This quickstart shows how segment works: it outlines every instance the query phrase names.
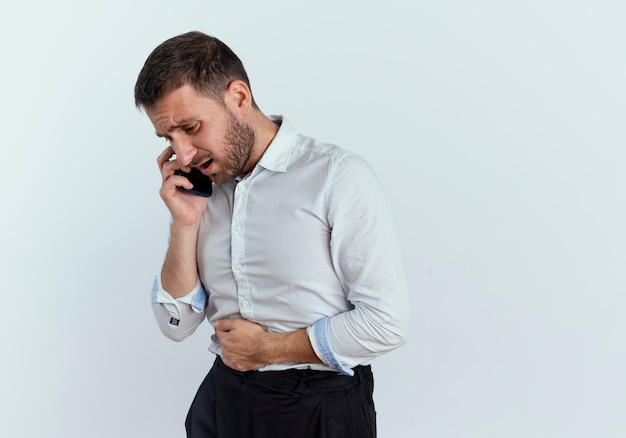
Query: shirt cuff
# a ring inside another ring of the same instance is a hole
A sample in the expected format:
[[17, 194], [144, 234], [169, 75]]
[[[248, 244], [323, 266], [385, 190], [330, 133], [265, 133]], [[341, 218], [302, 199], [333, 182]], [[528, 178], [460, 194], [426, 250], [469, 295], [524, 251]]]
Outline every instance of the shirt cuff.
[[180, 320], [180, 304], [188, 304], [195, 313], [203, 313], [206, 303], [206, 292], [199, 278], [194, 288], [189, 293], [182, 297], [174, 298], [162, 287], [160, 276], [156, 276], [153, 285], [151, 295], [151, 303], [154, 304], [156, 303], [163, 304], [170, 314], [171, 318], [168, 325], [176, 327]]
[[351, 376], [354, 376], [354, 371], [342, 364], [334, 352], [330, 343], [328, 336], [328, 325], [329, 317], [325, 317], [317, 322], [312, 326], [307, 329], [311, 344], [317, 356], [327, 365], [343, 374]]

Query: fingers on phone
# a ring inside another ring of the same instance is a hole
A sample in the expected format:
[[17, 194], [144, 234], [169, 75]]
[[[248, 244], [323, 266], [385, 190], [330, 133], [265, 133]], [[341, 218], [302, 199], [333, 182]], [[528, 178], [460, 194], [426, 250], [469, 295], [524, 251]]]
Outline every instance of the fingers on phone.
[[170, 161], [170, 159], [174, 154], [174, 152], [171, 146], [167, 146], [161, 153], [157, 158], [157, 162], [159, 166], [160, 170], [166, 162]]
[[171, 158], [175, 156], [172, 146], [167, 146], [157, 158], [157, 162], [162, 175], [162, 194], [169, 192], [169, 193], [174, 194], [177, 187], [182, 187], [186, 189], [192, 189], [193, 185], [188, 178], [176, 174], [176, 171], [180, 170], [185, 171], [190, 171], [190, 168], [186, 166], [182, 167], [180, 165], [175, 159]]
[[160, 194], [163, 199], [168, 199], [178, 195], [182, 192], [177, 188], [181, 187], [187, 189], [193, 188], [193, 185], [186, 177], [178, 175], [174, 173], [168, 178], [164, 179], [163, 183], [160, 189]]

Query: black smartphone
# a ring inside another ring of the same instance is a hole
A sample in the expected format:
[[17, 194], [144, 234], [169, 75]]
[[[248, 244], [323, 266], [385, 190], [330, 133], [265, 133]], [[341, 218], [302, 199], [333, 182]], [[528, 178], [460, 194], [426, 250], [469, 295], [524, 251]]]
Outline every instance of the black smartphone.
[[199, 169], [195, 168], [191, 168], [191, 172], [184, 172], [180, 170], [176, 171], [177, 175], [183, 176], [187, 178], [193, 185], [192, 189], [186, 189], [182, 187], [179, 187], [180, 190], [197, 195], [205, 197], [210, 197], [212, 194], [212, 182], [209, 177], [203, 174]]

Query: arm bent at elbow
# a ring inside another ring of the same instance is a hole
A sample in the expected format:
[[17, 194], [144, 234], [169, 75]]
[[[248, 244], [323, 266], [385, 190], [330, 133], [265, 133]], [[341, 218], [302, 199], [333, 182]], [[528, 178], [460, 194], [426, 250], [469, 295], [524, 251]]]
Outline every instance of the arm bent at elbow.
[[151, 304], [157, 324], [164, 335], [174, 341], [179, 342], [195, 332], [196, 328], [201, 324], [205, 316], [206, 302], [206, 293], [204, 287], [198, 279], [195, 287], [187, 294], [180, 298], [173, 298], [168, 292], [163, 289], [159, 277], [157, 277], [154, 282], [151, 299]]
[[324, 318], [307, 329], [312, 346], [318, 356], [328, 365], [345, 374], [352, 375], [352, 368], [359, 365], [367, 365], [379, 356], [400, 347], [405, 344], [408, 327], [408, 311], [396, 312], [391, 318], [389, 314], [369, 308], [364, 305], [357, 305], [353, 310], [331, 317]]

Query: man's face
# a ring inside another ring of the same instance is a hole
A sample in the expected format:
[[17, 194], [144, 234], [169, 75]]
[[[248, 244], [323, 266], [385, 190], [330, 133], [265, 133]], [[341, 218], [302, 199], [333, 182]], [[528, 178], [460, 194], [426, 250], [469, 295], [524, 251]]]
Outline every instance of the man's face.
[[251, 127], [240, 122], [227, 107], [199, 93], [187, 84], [166, 95], [150, 108], [145, 110], [155, 129], [157, 136], [166, 138], [176, 154], [176, 159], [181, 166], [196, 167], [214, 182], [222, 184], [251, 171], [249, 161], [255, 138], [254, 132]]

